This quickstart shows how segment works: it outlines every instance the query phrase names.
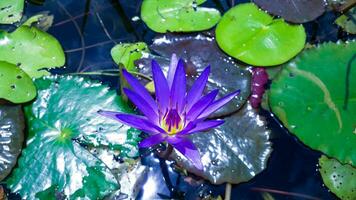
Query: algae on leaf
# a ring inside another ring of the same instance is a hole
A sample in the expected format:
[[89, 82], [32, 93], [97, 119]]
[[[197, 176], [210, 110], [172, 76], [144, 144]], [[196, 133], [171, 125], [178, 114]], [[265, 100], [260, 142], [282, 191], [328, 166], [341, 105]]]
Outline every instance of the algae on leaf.
[[12, 23], [20, 21], [21, 17], [22, 19], [24, 4], [24, 0], [1, 0], [0, 3], [0, 24], [12, 24]]
[[349, 165], [343, 165], [334, 159], [328, 158], [326, 156], [322, 156], [319, 160], [320, 169], [319, 170], [322, 177], [325, 185], [335, 194], [342, 200], [352, 200], [356, 199], [356, 168]]
[[246, 3], [237, 5], [224, 14], [224, 15], [218, 24], [216, 30], [216, 39], [221, 49], [231, 56], [251, 65], [260, 66], [269, 66], [281, 64], [292, 58], [300, 52], [304, 47], [306, 38], [306, 34], [302, 25], [292, 25], [287, 23], [282, 19], [275, 19], [271, 16], [258, 8], [254, 3]]
[[347, 32], [352, 34], [356, 34], [356, 9], [355, 7], [353, 8], [344, 14], [339, 17], [335, 20], [335, 23], [342, 28]]
[[31, 78], [23, 71], [18, 67], [16, 65], [1, 61], [0, 62], [0, 99], [5, 99], [13, 103], [22, 103], [27, 102], [35, 98], [36, 94], [36, 89], [33, 83]]
[[200, 7], [199, 5], [205, 2], [207, 0], [143, 0], [141, 8], [141, 15], [142, 19], [147, 25], [151, 29], [157, 32], [164, 33], [168, 31], [171, 32], [188, 32], [205, 30], [211, 28], [219, 21], [220, 17], [220, 12], [213, 8]]
[[268, 95], [269, 103], [273, 113], [276, 114], [283, 124], [305, 144], [310, 147], [337, 159], [341, 162], [350, 164], [356, 166], [356, 93], [356, 42], [351, 41], [346, 43], [326, 43], [314, 48], [308, 49], [295, 59], [286, 65], [276, 78], [273, 81]]
[[53, 36], [34, 27], [33, 28], [25, 25], [18, 27], [15, 31], [10, 33], [0, 30], [0, 61], [5, 61], [17, 65], [31, 77], [37, 78], [49, 74], [49, 72], [45, 69], [49, 69], [57, 67], [63, 66], [65, 62], [65, 57], [64, 52], [60, 44]]

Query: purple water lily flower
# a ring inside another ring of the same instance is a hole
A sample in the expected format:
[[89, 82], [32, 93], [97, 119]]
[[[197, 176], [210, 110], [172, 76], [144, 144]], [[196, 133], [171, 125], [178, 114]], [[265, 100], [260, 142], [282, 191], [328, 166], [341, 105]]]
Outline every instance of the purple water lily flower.
[[154, 100], [144, 86], [141, 85], [138, 80], [125, 70], [123, 70], [123, 75], [132, 89], [123, 88], [127, 96], [145, 116], [106, 111], [99, 111], [99, 114], [119, 121], [124, 124], [131, 126], [151, 135], [147, 138], [140, 142], [139, 147], [146, 148], [160, 143], [166, 141], [193, 163], [197, 169], [202, 170], [203, 168], [199, 152], [187, 136], [191, 134], [207, 130], [219, 126], [225, 122], [222, 120], [206, 120], [209, 115], [217, 110], [241, 92], [238, 90], [218, 100], [215, 100], [219, 90], [214, 90], [203, 96], [203, 92], [210, 72], [210, 66], [206, 67], [205, 69], [195, 82], [188, 93], [186, 93], [186, 75], [184, 67], [183, 60], [178, 61], [176, 56], [173, 54], [168, 72], [167, 79], [164, 75], [158, 63], [152, 59], [152, 71], [156, 100]]

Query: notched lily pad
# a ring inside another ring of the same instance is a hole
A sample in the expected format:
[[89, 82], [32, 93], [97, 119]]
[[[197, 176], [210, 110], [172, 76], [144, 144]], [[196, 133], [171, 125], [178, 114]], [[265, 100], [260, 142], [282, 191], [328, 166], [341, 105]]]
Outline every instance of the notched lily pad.
[[17, 163], [17, 159], [21, 151], [24, 139], [24, 127], [25, 129], [24, 119], [22, 111], [21, 106], [7, 105], [0, 105], [0, 165], [0, 181], [9, 175], [12, 169], [15, 165]]
[[6, 62], [0, 61], [0, 99], [5, 99], [14, 103], [22, 103], [27, 102], [35, 98], [36, 94], [36, 89], [33, 83], [31, 78], [20, 68], [15, 65]]
[[311, 21], [315, 19], [324, 13], [326, 5], [325, 0], [308, 0], [310, 1], [302, 0], [267, 0], [269, 1], [263, 0], [253, 0], [253, 2], [263, 9], [274, 15], [281, 16], [286, 20], [295, 23], [303, 23]]
[[[134, 157], [138, 156], [138, 149], [137, 145], [140, 140], [139, 136], [140, 131], [101, 116], [96, 113], [99, 109], [109, 110], [127, 113], [132, 113], [133, 111], [116, 93], [114, 90], [109, 90], [109, 87], [103, 85], [95, 81], [92, 81], [79, 77], [64, 76], [66, 77], [54, 76], [56, 77], [47, 77], [36, 80], [36, 85], [39, 91], [37, 100], [32, 105], [25, 108], [25, 114], [34, 123], [34, 127], [39, 128], [38, 126], [44, 128], [43, 132], [51, 132], [53, 128], [59, 132], [64, 131], [68, 132], [72, 137], [83, 144], [97, 146], [105, 146], [120, 151], [121, 157]], [[37, 134], [36, 131], [30, 131], [34, 134]], [[46, 124], [49, 126], [44, 126]]]
[[65, 57], [64, 52], [60, 44], [53, 36], [34, 27], [24, 25], [17, 28], [14, 32], [10, 33], [5, 32], [0, 30], [0, 60], [8, 62], [17, 65], [31, 77], [40, 77], [45, 75], [49, 75], [49, 71], [44, 70], [62, 66], [63, 66], [65, 62]]
[[112, 48], [111, 53], [111, 55], [116, 64], [120, 65], [120, 64], [124, 66], [128, 71], [137, 71], [137, 70], [134, 64], [134, 61], [141, 58], [146, 54], [149, 52], [147, 45], [143, 42], [140, 42], [136, 43], [123, 43], [119, 44]]
[[323, 179], [325, 185], [335, 194], [342, 200], [352, 200], [356, 199], [356, 169], [349, 165], [343, 165], [334, 159], [330, 159], [323, 155], [319, 160], [320, 169], [320, 173]]
[[204, 168], [203, 171], [199, 171], [183, 156], [176, 151], [170, 156], [186, 169], [191, 172], [206, 179], [215, 184], [220, 184], [226, 182], [235, 184], [247, 181], [251, 179], [260, 172], [265, 169], [270, 154], [272, 150], [270, 140], [270, 132], [267, 128], [265, 119], [258, 115], [256, 111], [249, 104], [245, 104], [245, 106], [237, 113], [229, 117], [224, 118], [225, 123], [217, 128], [201, 133], [194, 134], [189, 136], [192, 141], [200, 152], [201, 157]]
[[287, 128], [291, 132], [297, 136], [303, 143], [314, 149], [321, 151], [326, 154], [337, 159], [341, 162], [356, 165], [356, 100], [356, 53], [356, 42], [352, 41], [346, 43], [326, 43], [314, 48], [308, 49], [295, 59], [286, 65], [278, 76], [273, 80], [268, 97], [270, 106], [273, 111]]
[[304, 48], [306, 38], [306, 34], [302, 25], [292, 25], [287, 23], [282, 19], [275, 19], [271, 16], [258, 8], [254, 3], [246, 3], [237, 5], [226, 12], [218, 24], [216, 30], [216, 39], [221, 49], [231, 56], [251, 65], [260, 66], [269, 66], [281, 64], [292, 58]]
[[0, 24], [12, 24], [12, 23], [20, 21], [21, 18], [23, 13], [24, 4], [24, 0], [1, 0], [0, 3]]
[[230, 102], [211, 116], [214, 117], [224, 116], [237, 111], [246, 101], [250, 94], [250, 84], [251, 74], [244, 66], [240, 66], [220, 50], [213, 38], [202, 34], [181, 36], [172, 34], [166, 34], [166, 35], [155, 38], [153, 43], [150, 47], [151, 50], [162, 56], [160, 57], [151, 57], [138, 62], [140, 72], [147, 75], [152, 75], [150, 66], [151, 59], [157, 59], [164, 71], [168, 71], [169, 60], [172, 54], [176, 53], [178, 57], [183, 58], [186, 62], [186, 72], [188, 75], [187, 83], [189, 88], [197, 77], [208, 65], [211, 65], [211, 71], [207, 85], [207, 92], [215, 89], [219, 89], [218, 99], [238, 89], [242, 92]]
[[186, 32], [199, 31], [209, 29], [213, 27], [220, 19], [220, 15], [219, 11], [213, 8], [200, 7], [199, 5], [205, 2], [207, 0], [143, 0], [141, 8], [141, 16], [142, 20], [146, 23], [149, 28], [157, 32], [164, 33], [168, 31], [171, 32]]

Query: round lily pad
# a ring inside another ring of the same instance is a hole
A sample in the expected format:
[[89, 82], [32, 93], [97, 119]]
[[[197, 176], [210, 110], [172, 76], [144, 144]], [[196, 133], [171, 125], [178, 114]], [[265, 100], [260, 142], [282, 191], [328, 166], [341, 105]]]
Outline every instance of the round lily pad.
[[36, 89], [33, 83], [31, 78], [20, 68], [15, 65], [6, 62], [0, 61], [0, 98], [5, 99], [14, 103], [22, 103], [27, 102], [35, 98], [36, 94]]
[[198, 0], [200, 1], [192, 0], [143, 0], [141, 8], [141, 15], [142, 19], [147, 25], [151, 29], [157, 32], [164, 33], [168, 31], [171, 32], [186, 32], [199, 31], [209, 29], [213, 27], [220, 19], [220, 15], [219, 11], [213, 8], [200, 7], [199, 5], [205, 2], [205, 0]]
[[157, 60], [163, 69], [163, 71], [168, 71], [169, 61], [172, 54], [176, 53], [178, 57], [184, 59], [186, 63], [186, 72], [188, 75], [187, 85], [191, 86], [201, 72], [209, 65], [211, 66], [211, 72], [207, 84], [206, 93], [215, 89], [219, 89], [218, 99], [238, 89], [242, 92], [230, 102], [214, 113], [211, 117], [219, 117], [227, 115], [237, 111], [246, 101], [250, 94], [250, 84], [251, 74], [247, 69], [233, 61], [233, 60], [221, 51], [212, 37], [201, 34], [184, 35], [184, 36], [173, 34], [164, 34], [166, 35], [156, 37], [150, 49], [163, 57], [150, 57], [139, 62], [139, 71], [144, 74], [148, 75], [152, 75], [151, 71], [150, 62], [152, 58]]
[[50, 74], [44, 69], [48, 69], [63, 66], [65, 62], [65, 57], [64, 52], [60, 44], [53, 36], [34, 27], [24, 25], [17, 28], [14, 32], [10, 33], [5, 32], [0, 30], [0, 60], [8, 62], [14, 64], [18, 66], [23, 70], [31, 77], [39, 77]]
[[251, 65], [260, 66], [269, 66], [281, 64], [292, 58], [304, 48], [306, 37], [304, 29], [302, 25], [292, 25], [287, 23], [282, 19], [275, 19], [271, 16], [258, 8], [254, 3], [246, 3], [237, 5], [226, 12], [218, 24], [216, 30], [216, 39], [221, 49], [231, 56]]
[[118, 44], [112, 48], [111, 53], [111, 55], [116, 64], [120, 65], [121, 64], [129, 71], [137, 71], [137, 70], [134, 64], [134, 61], [141, 58], [144, 54], [149, 52], [147, 45], [143, 42], [139, 42], [137, 43], [126, 43]]
[[251, 107], [250, 104], [245, 104], [245, 106], [237, 113], [229, 117], [224, 117], [225, 123], [222, 125], [206, 132], [190, 135], [189, 137], [195, 145], [199, 151], [204, 168], [202, 171], [197, 170], [194, 165], [178, 152], [176, 150], [171, 154], [171, 158], [177, 161], [177, 163], [189, 171], [208, 180], [214, 184], [220, 184], [226, 182], [235, 184], [248, 181], [256, 175], [266, 168], [267, 162], [272, 149], [270, 140], [270, 132], [267, 128], [266, 123], [264, 118], [258, 115], [256, 110]]
[[17, 159], [21, 151], [24, 139], [24, 127], [25, 129], [24, 119], [22, 111], [21, 106], [7, 105], [0, 105], [0, 144], [1, 142], [0, 149], [0, 181], [9, 175], [12, 169], [15, 165], [17, 163]]
[[356, 168], [349, 165], [343, 165], [334, 159], [330, 159], [323, 155], [319, 160], [320, 170], [319, 170], [322, 177], [325, 185], [335, 194], [342, 200], [352, 200], [356, 199]]
[[286, 20], [295, 23], [303, 23], [311, 21], [315, 19], [324, 13], [326, 5], [325, 0], [312, 0], [308, 1], [302, 0], [268, 0], [270, 1], [262, 0], [253, 0], [253, 2], [263, 9], [274, 15], [281, 16]]
[[0, 3], [0, 24], [12, 24], [12, 23], [20, 21], [21, 17], [22, 19], [24, 4], [24, 0], [1, 0]]
[[321, 151], [326, 154], [337, 159], [341, 162], [356, 165], [356, 92], [356, 53], [356, 42], [352, 41], [347, 43], [326, 43], [314, 48], [308, 49], [295, 59], [286, 65], [276, 78], [273, 80], [268, 97], [270, 106], [273, 111], [287, 128], [300, 139], [303, 143], [312, 148]]

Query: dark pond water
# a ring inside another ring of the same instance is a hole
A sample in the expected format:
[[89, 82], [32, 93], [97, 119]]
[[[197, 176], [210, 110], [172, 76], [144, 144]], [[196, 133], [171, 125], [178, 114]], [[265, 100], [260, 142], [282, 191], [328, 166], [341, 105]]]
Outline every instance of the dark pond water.
[[[46, 0], [43, 5], [36, 5], [28, 2], [24, 14], [30, 16], [39, 12], [48, 11], [54, 15], [54, 24], [48, 31], [59, 40], [66, 52], [67, 59], [66, 68], [52, 71], [56, 74], [62, 74], [82, 71], [94, 71], [100, 69], [113, 69], [117, 68], [110, 55], [110, 50], [118, 42], [129, 42], [144, 41], [148, 44], [152, 43], [152, 40], [157, 34], [149, 30], [140, 20], [134, 22], [132, 18], [139, 15], [141, 0], [122, 0], [118, 1], [112, 0]], [[285, 194], [271, 193], [275, 199], [306, 199], [311, 198], [328, 200], [337, 199], [323, 184], [317, 168], [317, 164], [320, 153], [313, 151], [305, 146], [281, 126], [278, 120], [265, 111], [261, 111], [261, 114], [267, 117], [268, 125], [273, 131], [273, 146], [274, 150], [270, 158], [267, 169], [249, 182], [232, 186], [232, 199], [247, 200], [263, 199], [260, 190], [267, 189], [286, 192]], [[156, 188], [149, 188], [149, 190], [155, 189], [157, 195], [153, 198], [167, 198], [182, 199], [185, 192], [185, 199], [195, 199], [201, 195], [213, 194], [218, 195], [224, 195], [225, 185], [211, 185], [207, 183], [193, 187], [187, 184], [177, 173], [168, 169], [164, 162], [158, 162], [157, 158], [149, 156], [142, 159], [144, 164], [155, 169], [150, 175], [156, 180]], [[308, 34], [308, 42], [312, 44], [327, 41], [336, 41], [340, 39], [344, 40], [350, 37], [339, 30], [333, 22], [337, 15], [331, 12], [327, 12], [315, 21], [304, 24]], [[232, 6], [245, 1], [215, 0], [209, 0], [206, 4], [224, 12]], [[115, 77], [108, 77], [92, 76], [92, 78], [99, 79], [115, 88], [119, 88], [119, 79]], [[146, 193], [142, 187], [138, 199], [147, 199]], [[305, 197], [289, 194], [294, 193], [305, 195]]]

